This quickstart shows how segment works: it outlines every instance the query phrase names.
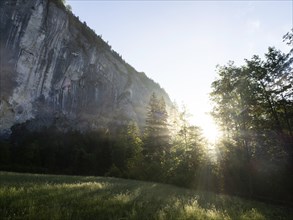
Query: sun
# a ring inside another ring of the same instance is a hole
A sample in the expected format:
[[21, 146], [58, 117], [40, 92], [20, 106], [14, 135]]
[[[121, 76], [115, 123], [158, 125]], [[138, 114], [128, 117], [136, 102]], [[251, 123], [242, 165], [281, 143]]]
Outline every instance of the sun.
[[193, 104], [190, 104], [189, 107], [191, 107], [192, 111], [191, 115], [188, 110], [187, 108], [187, 110], [188, 120], [191, 125], [193, 125], [197, 126], [201, 128], [203, 137], [207, 140], [209, 146], [215, 146], [215, 145], [217, 141], [222, 135], [222, 133], [220, 129], [216, 124], [211, 114], [210, 113], [211, 106], [207, 104], [200, 107], [197, 106]]
[[215, 123], [213, 119], [209, 116], [207, 115], [206, 117], [202, 118], [200, 125], [200, 126], [202, 129], [203, 135], [207, 140], [210, 144], [215, 144], [216, 141], [220, 138], [221, 134], [221, 132], [218, 127]]
[[220, 132], [217, 127], [214, 123], [208, 123], [202, 128], [203, 130], [203, 134], [210, 143], [215, 143], [218, 139], [220, 136]]

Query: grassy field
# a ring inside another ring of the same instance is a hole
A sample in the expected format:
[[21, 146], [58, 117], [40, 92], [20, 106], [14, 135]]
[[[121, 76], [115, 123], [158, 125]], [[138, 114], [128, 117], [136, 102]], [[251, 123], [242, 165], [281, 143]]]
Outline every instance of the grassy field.
[[101, 177], [88, 177], [45, 175], [0, 172], [0, 219], [109, 219], [137, 219], [141, 220], [158, 219], [243, 219], [293, 219], [292, 209], [284, 208], [224, 195], [219, 195], [211, 193], [189, 190], [168, 185], [121, 179]]

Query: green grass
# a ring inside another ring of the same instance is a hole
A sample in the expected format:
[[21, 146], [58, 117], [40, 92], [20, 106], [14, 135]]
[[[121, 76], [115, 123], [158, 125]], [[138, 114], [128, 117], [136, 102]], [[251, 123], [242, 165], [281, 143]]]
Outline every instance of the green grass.
[[109, 219], [137, 219], [141, 220], [146, 219], [164, 219], [168, 220], [175, 219], [286, 219], [293, 219], [292, 209], [270, 205], [263, 203], [241, 199], [236, 197], [222, 195], [218, 195], [213, 193], [201, 192], [162, 184], [103, 177], [85, 177], [29, 174], [25, 174], [4, 172], [0, 172], [0, 219]]

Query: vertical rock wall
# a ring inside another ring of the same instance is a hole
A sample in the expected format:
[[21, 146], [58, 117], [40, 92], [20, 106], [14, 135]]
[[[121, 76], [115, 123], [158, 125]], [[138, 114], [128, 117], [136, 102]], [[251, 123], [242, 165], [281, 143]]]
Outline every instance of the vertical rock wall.
[[139, 125], [144, 122], [146, 106], [152, 92], [156, 92], [159, 96], [163, 96], [168, 104], [170, 104], [169, 98], [165, 91], [156, 83], [143, 73], [139, 73], [121, 59], [119, 55], [106, 43], [90, 29], [62, 6], [57, 4], [55, 0], [1, 0], [0, 5], [0, 59], [0, 133], [9, 133], [11, 127], [15, 124], [31, 121], [32, 127], [38, 128], [55, 124], [61, 128], [88, 129], [109, 126], [109, 124], [118, 123], [131, 119], [137, 121]]

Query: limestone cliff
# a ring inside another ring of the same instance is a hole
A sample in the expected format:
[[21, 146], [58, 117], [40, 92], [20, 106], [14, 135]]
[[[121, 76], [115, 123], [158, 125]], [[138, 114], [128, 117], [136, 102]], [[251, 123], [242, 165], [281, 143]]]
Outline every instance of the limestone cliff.
[[170, 103], [169, 97], [159, 85], [142, 73], [137, 72], [128, 64], [85, 24], [81, 23], [72, 13], [67, 11], [62, 4], [58, 4], [58, 0], [1, 0], [0, 5], [0, 59], [0, 134], [8, 133], [13, 125], [30, 121], [32, 127], [38, 128], [55, 124], [61, 128], [92, 129], [107, 126], [112, 123], [121, 123], [125, 120], [132, 119], [140, 124], [144, 122], [147, 103], [152, 92], [156, 92], [159, 96], [163, 96], [167, 103]]

